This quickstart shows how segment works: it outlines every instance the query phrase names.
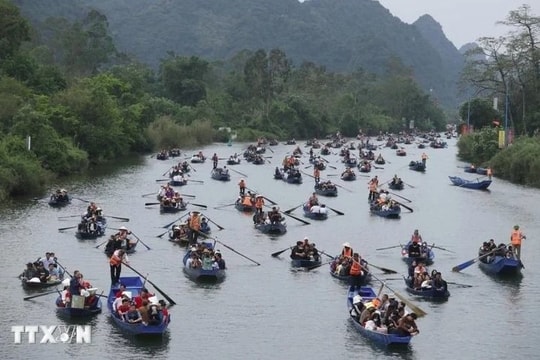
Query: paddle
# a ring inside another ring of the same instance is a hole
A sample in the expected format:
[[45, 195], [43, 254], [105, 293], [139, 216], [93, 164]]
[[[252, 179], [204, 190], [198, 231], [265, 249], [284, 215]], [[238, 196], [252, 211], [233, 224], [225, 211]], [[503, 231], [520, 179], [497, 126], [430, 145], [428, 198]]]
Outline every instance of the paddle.
[[393, 246], [381, 248], [374, 249], [378, 251], [379, 250], [384, 250], [391, 249], [399, 247], [402, 247], [402, 245], [395, 245]]
[[68, 272], [66, 268], [60, 264], [56, 259], [55, 261], [56, 263], [64, 272], [65, 273], [70, 277], [72, 277], [72, 275]]
[[449, 282], [447, 281], [446, 283], [451, 285], [455, 285], [461, 287], [467, 288], [469, 287], [473, 287], [473, 285], [463, 284], [453, 282]]
[[387, 268], [381, 267], [378, 266], [371, 263], [368, 263], [369, 266], [373, 267], [382, 271], [386, 274], [397, 274], [398, 272]]
[[149, 250], [151, 250], [151, 248], [147, 245], [133, 232], [131, 232], [131, 236], [132, 235], [140, 242]]
[[207, 206], [203, 204], [191, 203], [190, 201], [189, 204], [200, 207], [206, 209], [207, 209]]
[[152, 202], [150, 203], [146, 203], [143, 205], [148, 206], [158, 205], [161, 203], [159, 202]]
[[305, 224], [306, 225], [310, 225], [310, 223], [304, 220], [289, 214], [283, 213], [283, 214], [292, 218], [296, 220]]
[[78, 225], [74, 226], [67, 227], [61, 228], [59, 228], [58, 231], [62, 231], [70, 229], [77, 228]]
[[402, 206], [408, 210], [412, 213], [413, 211], [413, 209], [407, 206], [402, 203], [398, 202], [394, 200], [395, 203], [401, 206]]
[[204, 181], [198, 180], [194, 180], [188, 179], [187, 181], [199, 183], [204, 184]]
[[383, 281], [377, 277], [372, 273], [372, 275], [375, 279], [379, 281], [391, 291], [393, 292], [396, 297], [397, 297], [403, 302], [419, 317], [421, 317], [427, 314], [427, 313], [417, 306], [412, 302], [396, 291], [391, 288]]
[[449, 252], [454, 253], [456, 252], [437, 246], [434, 245], [434, 244], [430, 247], [433, 248], [434, 248]]
[[[152, 280], [147, 279], [147, 282], [151, 284], [170, 304], [171, 306], [177, 304], [172, 299], [151, 281]], [[130, 269], [140, 276], [143, 277], [145, 276], [142, 274], [128, 264], [124, 262], [121, 263], [123, 264]]]
[[68, 218], [81, 217], [81, 215], [72, 215], [68, 216], [61, 216], [57, 218], [59, 219], [64, 219]]
[[91, 201], [75, 197], [72, 198], [83, 202], [90, 203]]
[[288, 250], [290, 250], [294, 247], [290, 246], [292, 247], [289, 247], [280, 251], [276, 252], [271, 254], [272, 257], [277, 257], [284, 252]]
[[465, 262], [454, 267], [452, 269], [453, 272], [458, 272], [472, 265], [478, 261], [497, 251], [499, 249], [497, 248], [493, 249], [493, 250], [482, 255]]
[[321, 266], [330, 264], [335, 260], [330, 260], [330, 261], [316, 265], [310, 266], [312, 267], [307, 267], [306, 270], [308, 271], [321, 267]]
[[155, 181], [157, 182], [168, 181], [171, 179], [156, 179]]
[[334, 212], [339, 215], [345, 215], [344, 213], [340, 211], [330, 207], [326, 205], [326, 207], [333, 211]]
[[187, 213], [183, 215], [177, 219], [161, 227], [166, 228], [168, 228], [174, 224], [175, 222], [179, 221], [183, 218], [189, 215], [189, 213]]
[[248, 177], [247, 175], [243, 173], [238, 171], [231, 168], [230, 170], [242, 176], [247, 178]]
[[[268, 201], [273, 205], [277, 205], [277, 202], [275, 202], [272, 200], [264, 196], [263, 197], [264, 199]], [[258, 192], [252, 189], [248, 188], [246, 188], [250, 191], [257, 194]]]
[[260, 266], [260, 263], [257, 262], [243, 254], [237, 251], [236, 250], [217, 239], [217, 238], [209, 236], [199, 231], [197, 232], [201, 235], [203, 235], [211, 239], [220, 244], [228, 249], [245, 258], [259, 266]]
[[388, 192], [391, 194], [399, 197], [400, 198], [404, 199], [404, 200], [409, 202], [410, 203], [413, 201], [400, 195], [392, 192]]
[[305, 204], [303, 203], [301, 203], [301, 204], [285, 211], [284, 212], [284, 213], [289, 214], [301, 206]]
[[321, 250], [319, 250], [319, 253], [321, 253], [325, 255], [331, 259], [334, 259], [335, 257], [330, 255], [325, 252]]
[[416, 187], [405, 182], [403, 182], [404, 184], [412, 188], [414, 188]]
[[197, 172], [197, 170], [191, 165], [188, 166], [195, 172]]
[[232, 204], [221, 205], [223, 206], [212, 207], [215, 209], [219, 209], [231, 206], [236, 205], [236, 203], [230, 203]]
[[104, 244], [108, 242], [108, 240], [106, 240], [104, 241], [98, 245], [94, 247], [96, 248], [96, 249], [100, 247]]
[[349, 189], [338, 184], [333, 183], [335, 184], [334, 185], [343, 189], [349, 192], [353, 192], [353, 191]]
[[146, 197], [151, 195], [155, 195], [157, 193], [155, 191], [147, 194], [143, 194], [142, 197]]
[[162, 176], [166, 176], [172, 168], [171, 166], [166, 172], [162, 174]]
[[215, 225], [220, 229], [218, 230], [224, 230], [225, 228], [216, 223], [210, 218], [205, 214], [203, 214], [206, 219]]
[[121, 217], [120, 217], [108, 215], [105, 217], [107, 217], [123, 221], [128, 222], [129, 222], [130, 219], [129, 218]]
[[25, 297], [22, 299], [26, 301], [35, 298], [52, 294], [54, 294], [58, 293], [58, 290], [53, 290], [55, 291], [51, 291], [43, 293], [42, 293], [35, 295]]

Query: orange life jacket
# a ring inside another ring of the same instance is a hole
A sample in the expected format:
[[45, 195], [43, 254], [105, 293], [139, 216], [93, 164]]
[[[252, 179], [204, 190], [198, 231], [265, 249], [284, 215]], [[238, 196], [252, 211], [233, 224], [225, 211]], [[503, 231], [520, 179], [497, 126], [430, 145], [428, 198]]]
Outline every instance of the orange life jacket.
[[421, 236], [419, 235], [415, 235], [413, 234], [411, 238], [411, 241], [415, 243], [419, 243], [421, 240]]
[[377, 190], [377, 183], [372, 181], [373, 182], [370, 182], [369, 186], [369, 190], [373, 192], [376, 192]]
[[195, 215], [191, 217], [189, 222], [190, 226], [191, 229], [195, 230], [199, 230], [200, 228], [200, 217]]
[[521, 245], [522, 235], [521, 231], [517, 230], [513, 230], [511, 236], [511, 244], [514, 245]]
[[343, 256], [348, 257], [349, 257], [349, 258], [353, 256], [353, 249], [351, 248], [343, 248], [342, 253]]
[[255, 204], [256, 208], [261, 209], [263, 208], [264, 203], [264, 199], [261, 197], [260, 197], [256, 199], [256, 203]]
[[122, 263], [122, 259], [114, 252], [109, 261], [111, 266], [117, 266], [121, 264]]
[[358, 276], [362, 274], [362, 270], [359, 262], [355, 261], [353, 261], [349, 273], [352, 276]]
[[238, 184], [240, 188], [245, 188], [246, 186], [245, 181], [240, 181]]
[[244, 196], [242, 202], [243, 205], [248, 206], [252, 206], [251, 198], [248, 196]]

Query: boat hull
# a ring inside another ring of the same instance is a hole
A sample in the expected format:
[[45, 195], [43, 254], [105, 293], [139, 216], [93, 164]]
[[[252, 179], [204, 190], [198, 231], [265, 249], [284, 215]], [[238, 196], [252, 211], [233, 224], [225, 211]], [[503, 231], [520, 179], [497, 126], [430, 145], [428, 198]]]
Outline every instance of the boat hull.
[[62, 304], [61, 296], [58, 296], [55, 302], [57, 314], [62, 317], [69, 318], [87, 318], [92, 317], [102, 312], [102, 300], [98, 297], [97, 305], [93, 308], [77, 308], [60, 306], [59, 304]]
[[265, 223], [263, 224], [256, 224], [255, 227], [256, 229], [265, 234], [271, 234], [278, 235], [285, 234], [287, 230], [286, 225], [282, 223], [273, 224], [269, 224]]
[[492, 182], [491, 180], [475, 181], [477, 182], [473, 181], [466, 180], [456, 176], [449, 176], [449, 178], [453, 185], [469, 189], [478, 190], [485, 190], [489, 187]]
[[183, 263], [184, 265], [183, 270], [187, 277], [191, 280], [197, 282], [216, 282], [223, 281], [226, 274], [226, 270], [220, 269], [213, 269], [191, 268], [187, 267], [186, 264], [191, 255], [191, 251], [188, 251], [183, 258]]
[[308, 268], [320, 265], [322, 263], [320, 259], [319, 260], [305, 259], [291, 259], [291, 265], [292, 267], [301, 268]]
[[333, 188], [324, 187], [315, 185], [314, 190], [315, 191], [317, 195], [329, 197], [334, 197], [338, 196], [338, 192], [337, 187], [334, 186]]
[[328, 219], [328, 212], [312, 212], [310, 211], [308, 206], [306, 205], [303, 206], [304, 216], [306, 217], [313, 220], [324, 220]]
[[485, 262], [481, 259], [478, 263], [480, 268], [488, 274], [504, 276], [512, 276], [521, 275], [521, 269], [524, 267], [520, 260], [515, 259], [511, 258], [507, 258], [502, 256], [495, 256], [491, 262]]
[[410, 244], [410, 240], [406, 245], [402, 246], [401, 254], [403, 261], [404, 261], [409, 265], [411, 265], [414, 260], [417, 264], [420, 260], [425, 266], [432, 265], [434, 261], [435, 255], [434, 251], [429, 247], [427, 247], [427, 254], [423, 257], [418, 257], [410, 258], [408, 255], [408, 248]]
[[434, 301], [447, 301], [451, 293], [446, 289], [426, 288], [420, 289], [416, 289], [412, 286], [412, 282], [409, 278], [404, 278], [406, 286], [407, 292], [417, 297], [418, 297]]
[[426, 168], [426, 167], [422, 162], [416, 161], [411, 161], [409, 164], [409, 169], [412, 170], [420, 172], [425, 172]]

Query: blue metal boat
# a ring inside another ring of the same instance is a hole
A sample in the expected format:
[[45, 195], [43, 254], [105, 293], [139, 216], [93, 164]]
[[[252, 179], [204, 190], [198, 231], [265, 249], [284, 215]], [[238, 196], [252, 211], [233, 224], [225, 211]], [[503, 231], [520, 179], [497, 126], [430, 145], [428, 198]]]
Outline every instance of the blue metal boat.
[[[523, 265], [521, 261], [516, 259], [517, 258], [495, 255], [497, 256], [489, 256], [482, 258], [478, 262], [480, 268], [488, 274], [506, 276], [520, 275]], [[483, 254], [479, 254], [480, 257]]]
[[456, 186], [465, 188], [470, 189], [481, 190], [485, 190], [489, 187], [492, 182], [491, 180], [483, 180], [481, 181], [478, 179], [475, 181], [466, 180], [456, 176], [449, 176], [450, 181]]
[[[131, 324], [122, 320], [118, 314], [113, 308], [113, 304], [116, 298], [116, 294], [119, 290], [117, 284], [111, 287], [108, 297], [107, 304], [109, 310], [111, 314], [111, 317], [115, 324], [124, 332], [130, 335], [139, 336], [162, 336], [167, 329], [170, 319], [170, 314], [166, 319], [162, 319], [161, 323], [157, 325], [145, 325], [141, 323]], [[135, 277], [120, 277], [120, 283], [126, 286], [125, 292], [129, 292], [132, 299], [140, 294], [141, 291], [144, 286], [141, 278], [137, 276]]]
[[307, 204], [303, 205], [304, 216], [310, 219], [315, 220], [326, 220], [328, 217], [328, 210], [325, 208], [320, 208], [320, 211], [316, 211], [312, 212], [310, 208]]
[[433, 249], [429, 246], [421, 246], [422, 251], [424, 256], [420, 257], [410, 258], [408, 254], [408, 248], [411, 243], [410, 240], [407, 244], [402, 246], [401, 253], [402, 259], [410, 266], [413, 261], [419, 262], [423, 262], [427, 266], [433, 264], [435, 256]]
[[62, 297], [58, 296], [55, 302], [57, 314], [62, 317], [71, 318], [88, 318], [96, 315], [102, 312], [102, 301], [100, 297], [97, 297], [97, 301], [93, 307], [86, 307], [84, 306], [80, 307], [76, 307], [75, 301], [72, 301], [72, 306], [68, 307], [63, 306]]
[[[213, 269], [193, 268], [186, 266], [188, 260], [191, 256], [192, 252], [189, 249], [183, 258], [183, 270], [187, 277], [194, 281], [199, 282], [215, 282], [222, 281], [225, 277], [226, 273], [226, 269]], [[213, 244], [209, 243], [205, 243], [209, 249], [213, 249]]]
[[350, 317], [355, 327], [361, 335], [379, 345], [388, 346], [400, 345], [405, 346], [409, 344], [413, 336], [401, 336], [397, 334], [387, 334], [380, 332], [369, 330], [360, 324], [357, 317], [353, 315], [353, 300], [356, 295], [362, 296], [362, 301], [369, 301], [376, 297], [375, 291], [370, 287], [361, 287], [360, 289], [351, 286], [348, 291], [347, 296], [347, 306]]

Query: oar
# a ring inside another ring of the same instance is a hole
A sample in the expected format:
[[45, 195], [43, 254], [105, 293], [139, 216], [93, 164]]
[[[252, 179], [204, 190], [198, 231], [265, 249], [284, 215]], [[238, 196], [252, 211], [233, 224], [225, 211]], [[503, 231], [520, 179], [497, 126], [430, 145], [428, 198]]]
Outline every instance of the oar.
[[[171, 305], [175, 305], [176, 303], [165, 293], [151, 281], [147, 279], [147, 282], [151, 284], [170, 304]], [[122, 262], [124, 265], [133, 271], [137, 274], [142, 277], [145, 277], [142, 274], [128, 264], [124, 262]]]
[[171, 179], [156, 179], [155, 181], [157, 182], [168, 181]]
[[330, 255], [325, 252], [321, 250], [319, 250], [319, 253], [321, 253], [325, 255], [331, 259], [334, 259], [335, 257], [331, 255]]
[[231, 168], [230, 170], [242, 176], [247, 178], [248, 176], [245, 174], [236, 170]]
[[413, 201], [400, 195], [392, 192], [388, 192], [391, 194], [399, 197], [400, 198], [404, 199], [404, 200], [409, 202], [410, 203]]
[[91, 201], [75, 197], [72, 198], [83, 202], [90, 203]]
[[207, 209], [207, 206], [203, 204], [200, 204], [189, 202], [189, 204], [200, 207], [206, 209]]
[[382, 271], [386, 274], [397, 274], [398, 272], [387, 268], [381, 267], [378, 266], [368, 262], [369, 266], [373, 267]]
[[231, 247], [217, 239], [217, 238], [209, 236], [199, 231], [198, 232], [198, 233], [207, 237], [222, 245], [223, 246], [239, 255], [245, 258], [259, 266], [260, 266], [260, 263], [257, 262], [243, 254], [237, 251]]
[[183, 215], [177, 219], [161, 227], [166, 228], [168, 228], [174, 224], [175, 222], [179, 221], [183, 218], [189, 215], [189, 213], [187, 213]]
[[219, 230], [224, 230], [225, 228], [216, 223], [210, 218], [205, 214], [204, 213], [204, 218], [205, 216], [207, 220], [208, 218], [208, 220], [219, 228]]
[[150, 203], [146, 203], [143, 205], [148, 206], [158, 205], [161, 203], [159, 202], [152, 202]]
[[290, 246], [292, 247], [289, 247], [280, 251], [276, 252], [271, 254], [272, 257], [277, 257], [284, 252], [288, 250], [290, 250], [294, 247]]
[[157, 193], [155, 191], [147, 194], [143, 194], [142, 197], [146, 197], [151, 195], [155, 195]]
[[398, 202], [394, 200], [395, 203], [401, 206], [402, 206], [407, 209], [412, 213], [413, 211], [413, 209], [407, 206], [402, 203]]
[[59, 219], [64, 219], [68, 218], [81, 217], [81, 215], [72, 215], [68, 216], [61, 216], [57, 218]]
[[66, 267], [62, 266], [56, 259], [55, 261], [56, 263], [64, 272], [65, 273], [70, 277], [72, 277], [72, 275], [68, 272]]
[[310, 225], [310, 223], [304, 220], [289, 214], [283, 213], [283, 214], [292, 218], [296, 220], [305, 224], [306, 225]]
[[343, 189], [349, 192], [351, 192], [353, 191], [349, 189], [338, 184], [333, 183], [335, 184], [334, 185]]
[[400, 245], [395, 245], [393, 246], [381, 248], [374, 249], [378, 251], [379, 250], [384, 250], [391, 249], [399, 247], [403, 247]]
[[416, 187], [405, 182], [403, 182], [404, 184], [412, 188], [414, 188]]
[[393, 292], [396, 297], [397, 297], [403, 302], [419, 317], [421, 317], [427, 314], [427, 313], [417, 306], [411, 301], [396, 291], [391, 288], [383, 281], [377, 277], [372, 273], [372, 276], [377, 280], [384, 284], [389, 290]]
[[434, 245], [434, 244], [430, 247], [433, 248], [434, 248], [449, 252], [454, 253], [456, 252], [437, 246]]
[[58, 293], [58, 290], [53, 290], [55, 291], [51, 291], [43, 293], [42, 293], [35, 295], [24, 297], [23, 300], [29, 300], [35, 298], [52, 294], [54, 294]]
[[[277, 205], [277, 202], [275, 202], [272, 200], [264, 196], [263, 197], [264, 199], [268, 201], [273, 205]], [[248, 188], [247, 189], [253, 193], [256, 193], [257, 195], [258, 192], [252, 189]]]
[[336, 214], [341, 215], [345, 215], [344, 213], [340, 211], [330, 207], [326, 205], [326, 207], [335, 212]]
[[452, 269], [453, 272], [458, 272], [472, 265], [478, 261], [491, 254], [498, 250], [498, 248], [493, 249], [493, 250], [482, 255], [465, 262], [454, 267]]
[[94, 247], [96, 248], [96, 249], [100, 247], [104, 244], [108, 242], [110, 240], [106, 240], [104, 241], [98, 245]]
[[187, 181], [195, 182], [199, 183], [204, 184], [204, 181], [198, 180], [194, 180], [188, 179]]
[[162, 176], [166, 176], [167, 172], [168, 174], [169, 172], [172, 168], [171, 166], [166, 172], [162, 174]]
[[133, 232], [131, 232], [131, 236], [132, 235], [140, 242], [149, 250], [151, 250], [151, 248], [147, 245]]
[[216, 209], [219, 209], [231, 206], [236, 205], [236, 203], [232, 203], [230, 204], [225, 205], [214, 207], [212, 208]]
[[330, 264], [335, 260], [330, 260], [330, 261], [316, 265], [309, 267], [308, 267], [305, 269], [309, 271], [320, 267], [321, 267], [321, 266]]
[[105, 217], [107, 217], [123, 221], [128, 222], [129, 222], [130, 219], [129, 218], [121, 217], [120, 217], [108, 215]]
[[446, 283], [451, 285], [455, 285], [461, 287], [467, 288], [469, 287], [473, 287], [473, 285], [463, 284], [453, 282], [449, 282], [447, 281]]
[[294, 207], [285, 211], [284, 212], [284, 213], [289, 214], [301, 206], [305, 204], [303, 203], [301, 203], [301, 204]]
[[67, 227], [61, 228], [59, 228], [58, 231], [62, 231], [70, 229], [77, 228], [78, 225], [74, 226]]
[[156, 237], [161, 238], [161, 237], [169, 232], [168, 228], [166, 231], [156, 236]]
[[197, 172], [197, 171], [193, 166], [189, 164], [188, 166], [195, 172]]

